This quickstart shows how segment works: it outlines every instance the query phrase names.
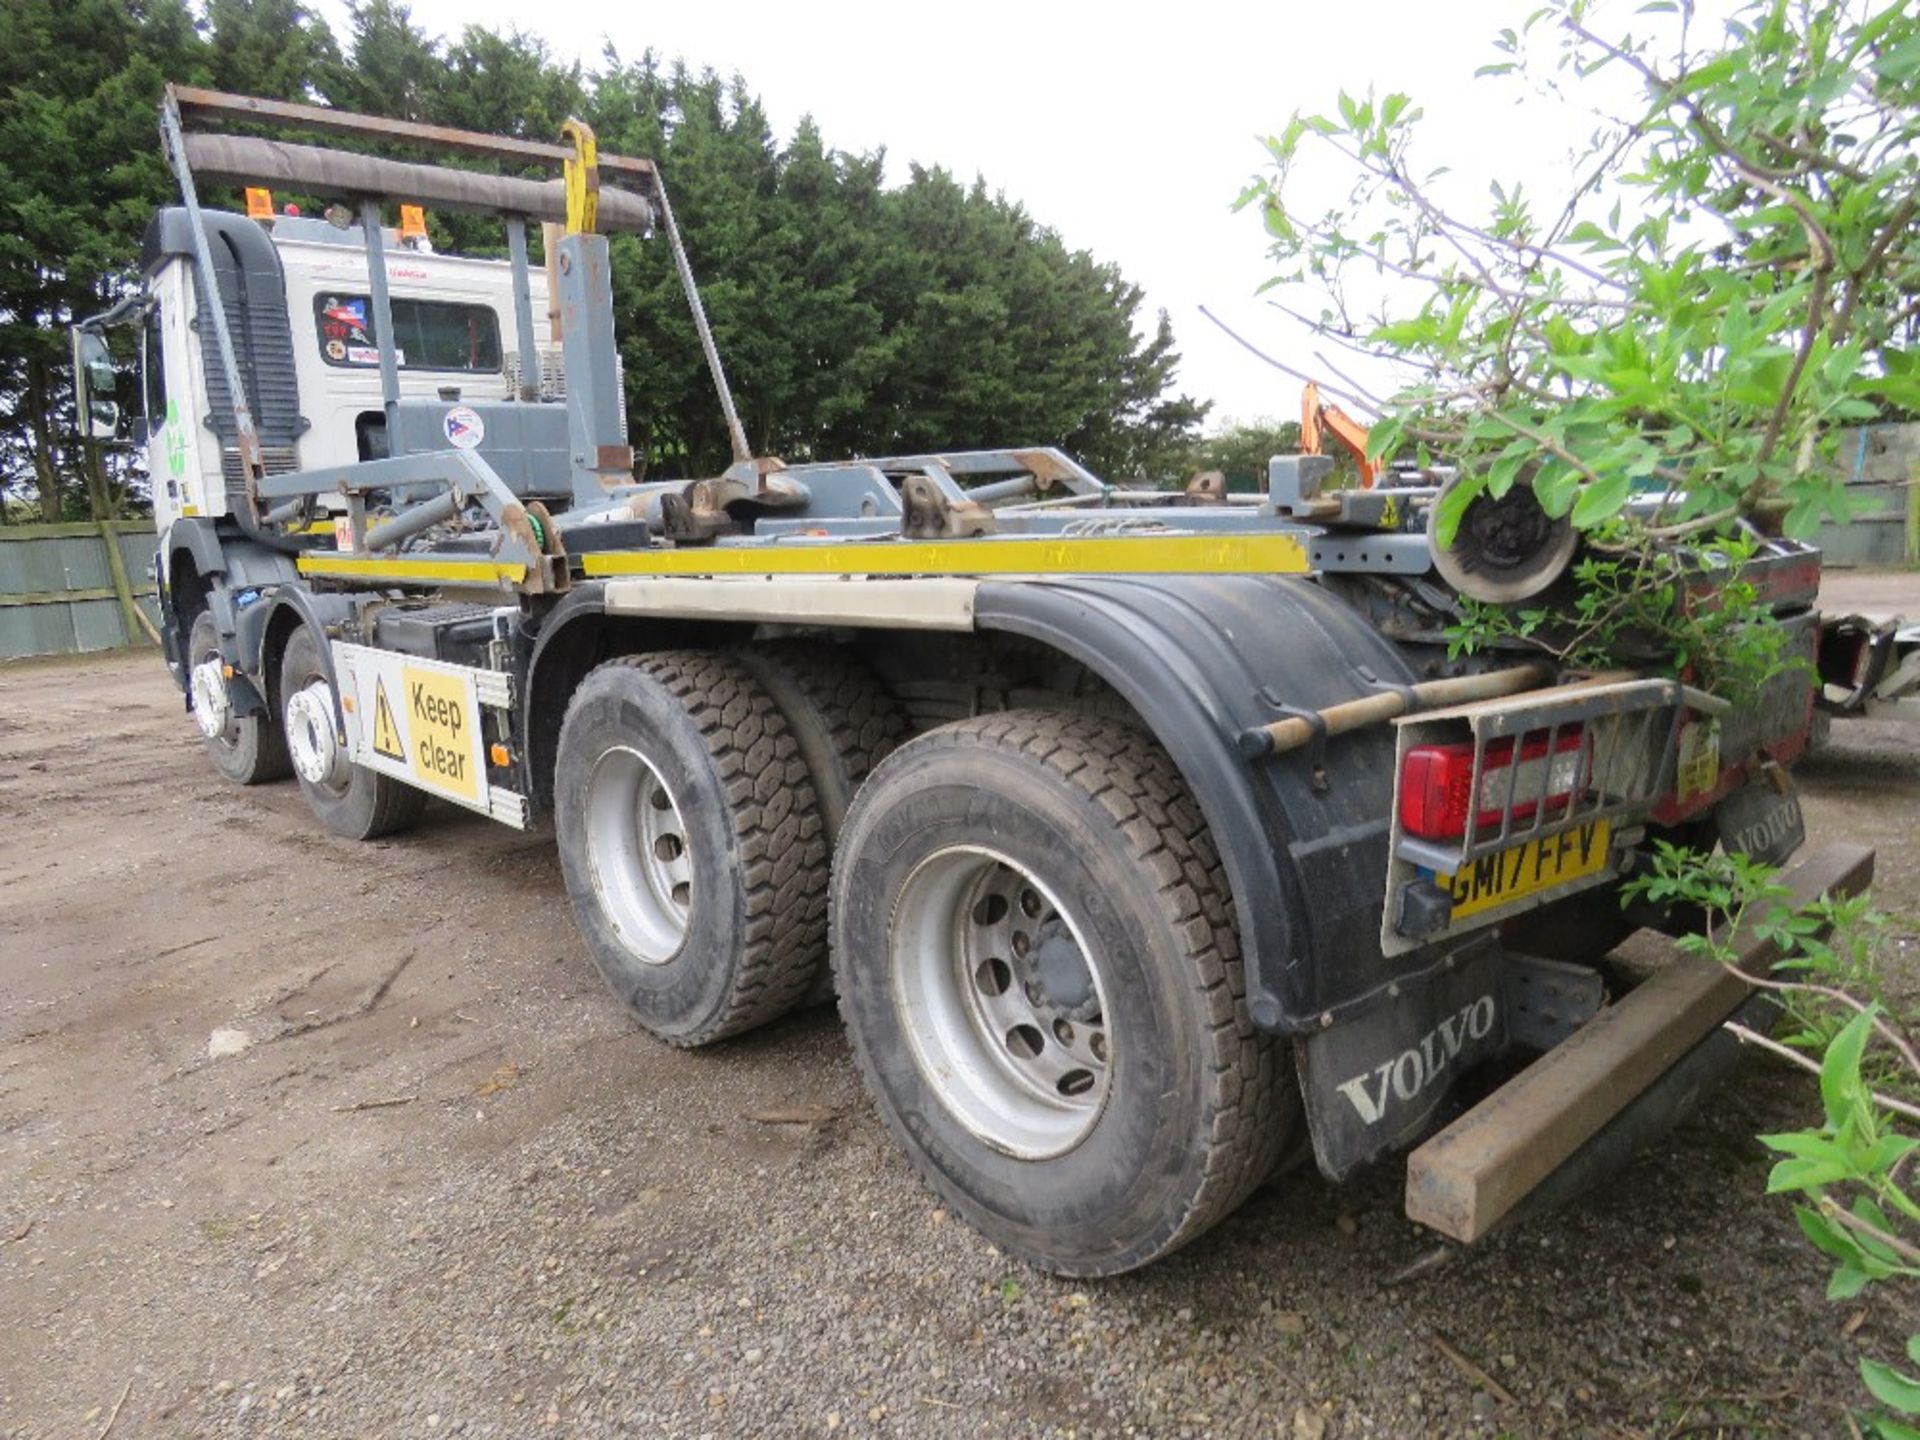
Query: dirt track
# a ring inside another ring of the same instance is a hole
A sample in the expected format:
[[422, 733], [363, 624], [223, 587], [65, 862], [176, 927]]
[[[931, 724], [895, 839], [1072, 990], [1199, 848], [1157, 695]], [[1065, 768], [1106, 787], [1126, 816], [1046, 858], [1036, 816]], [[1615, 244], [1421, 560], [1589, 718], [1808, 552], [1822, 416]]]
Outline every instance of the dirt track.
[[[1825, 1267], [1762, 1188], [1768, 1162], [1751, 1135], [1789, 1124], [1815, 1100], [1799, 1080], [1754, 1062], [1724, 1103], [1595, 1196], [1410, 1284], [1382, 1283], [1425, 1248], [1397, 1212], [1397, 1166], [1341, 1190], [1300, 1172], [1268, 1188], [1217, 1233], [1144, 1275], [1078, 1287], [1023, 1271], [934, 1207], [893, 1151], [859, 1091], [830, 1012], [815, 1012], [706, 1053], [680, 1054], [639, 1036], [599, 984], [570, 928], [550, 842], [437, 808], [413, 836], [361, 848], [321, 835], [292, 784], [240, 791], [215, 780], [157, 660], [138, 654], [0, 670], [0, 1417], [1, 1436], [275, 1436], [870, 1434], [1672, 1435], [1717, 1418], [1748, 1417], [1793, 1434], [1836, 1434], [1860, 1353], [1893, 1354], [1913, 1317], [1824, 1301]], [[1910, 731], [1856, 725], [1803, 771], [1812, 827], [1881, 846], [1880, 894], [1912, 959], [1920, 926], [1919, 765]], [[1494, 1376], [1512, 1403], [1482, 1396], [1434, 1344], [1435, 1333]], [[244, 1053], [209, 1058], [220, 1030], [245, 1032]]]

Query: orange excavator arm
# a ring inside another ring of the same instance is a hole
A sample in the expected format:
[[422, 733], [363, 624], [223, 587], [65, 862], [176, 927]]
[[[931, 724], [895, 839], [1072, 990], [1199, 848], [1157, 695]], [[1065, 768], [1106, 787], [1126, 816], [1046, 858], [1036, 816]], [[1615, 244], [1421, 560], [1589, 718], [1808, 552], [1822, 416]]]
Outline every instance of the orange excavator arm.
[[1367, 455], [1369, 431], [1336, 406], [1323, 402], [1316, 384], [1310, 382], [1302, 389], [1301, 448], [1303, 454], [1318, 455], [1323, 453], [1324, 437], [1330, 437], [1351, 455], [1356, 463], [1362, 488], [1372, 488], [1380, 469]]

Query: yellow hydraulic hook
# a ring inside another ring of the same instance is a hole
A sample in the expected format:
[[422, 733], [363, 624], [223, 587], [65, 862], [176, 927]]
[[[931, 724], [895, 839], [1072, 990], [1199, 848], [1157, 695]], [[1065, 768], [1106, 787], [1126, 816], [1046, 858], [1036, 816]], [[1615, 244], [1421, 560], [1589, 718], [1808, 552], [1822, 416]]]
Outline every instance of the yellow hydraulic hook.
[[596, 136], [590, 125], [577, 118], [569, 118], [562, 127], [562, 137], [572, 143], [574, 154], [564, 162], [564, 182], [566, 206], [566, 234], [593, 233], [596, 227], [599, 183]]

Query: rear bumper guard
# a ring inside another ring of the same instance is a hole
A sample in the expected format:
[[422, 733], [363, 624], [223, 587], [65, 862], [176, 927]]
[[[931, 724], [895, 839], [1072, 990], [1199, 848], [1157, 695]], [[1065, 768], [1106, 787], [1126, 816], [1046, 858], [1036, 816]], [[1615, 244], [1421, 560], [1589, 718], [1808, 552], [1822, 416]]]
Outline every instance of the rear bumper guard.
[[[1738, 1054], [1721, 1027], [1759, 993], [1730, 967], [1684, 954], [1673, 944], [1667, 964], [1409, 1155], [1405, 1209], [1409, 1219], [1462, 1244], [1477, 1241], [1503, 1222], [1578, 1192], [1672, 1124]], [[1796, 909], [1827, 895], [1857, 894], [1871, 883], [1875, 852], [1865, 847], [1835, 842], [1805, 855], [1781, 876]], [[1780, 957], [1772, 942], [1747, 931], [1730, 938], [1741, 969], [1758, 975]]]
[[[1381, 940], [1383, 953], [1391, 957], [1451, 939], [1604, 882], [1619, 872], [1619, 856], [1639, 841], [1639, 823], [1676, 782], [1683, 719], [1690, 710], [1718, 714], [1727, 704], [1673, 680], [1603, 679], [1404, 719], [1398, 723], [1395, 795]], [[1409, 750], [1421, 744], [1458, 742], [1465, 736], [1474, 746], [1468, 793], [1476, 810], [1499, 810], [1499, 822], [1473, 826], [1456, 842], [1435, 842], [1409, 834], [1401, 824], [1399, 786]], [[1522, 898], [1457, 918], [1443, 877], [1460, 877], [1525, 845], [1576, 833], [1607, 836], [1612, 855], [1565, 882], [1531, 890]], [[1577, 728], [1586, 750], [1587, 780], [1567, 800], [1549, 799], [1553, 766], [1534, 766], [1532, 788], [1521, 785], [1522, 765], [1508, 764], [1505, 781], [1489, 762], [1489, 749], [1497, 743], [1517, 747], [1529, 738], [1544, 736], [1548, 755]]]

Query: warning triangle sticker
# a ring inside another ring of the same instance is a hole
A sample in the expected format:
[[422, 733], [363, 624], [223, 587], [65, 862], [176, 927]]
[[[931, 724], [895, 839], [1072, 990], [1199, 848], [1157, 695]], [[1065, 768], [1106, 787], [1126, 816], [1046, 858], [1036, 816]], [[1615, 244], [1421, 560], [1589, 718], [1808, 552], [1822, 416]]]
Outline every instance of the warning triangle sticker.
[[405, 763], [403, 744], [384, 687], [383, 680], [376, 679], [375, 712], [372, 745], [374, 752], [387, 758]]

